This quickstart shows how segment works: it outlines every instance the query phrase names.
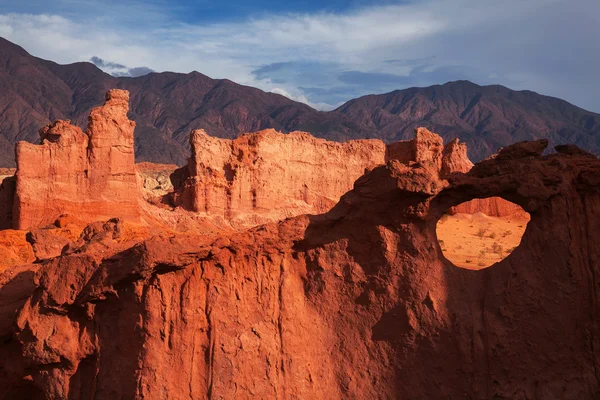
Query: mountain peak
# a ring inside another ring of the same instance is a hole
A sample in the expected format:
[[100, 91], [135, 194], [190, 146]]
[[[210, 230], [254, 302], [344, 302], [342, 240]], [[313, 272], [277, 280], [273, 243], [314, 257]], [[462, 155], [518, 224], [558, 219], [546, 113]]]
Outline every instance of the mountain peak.
[[7, 53], [11, 53], [18, 54], [24, 56], [30, 56], [30, 55], [25, 49], [18, 45], [13, 43], [2, 37], [0, 37], [0, 51]]
[[449, 87], [470, 87], [481, 88], [482, 86], [468, 80], [458, 80], [454, 81], [449, 81], [440, 86]]

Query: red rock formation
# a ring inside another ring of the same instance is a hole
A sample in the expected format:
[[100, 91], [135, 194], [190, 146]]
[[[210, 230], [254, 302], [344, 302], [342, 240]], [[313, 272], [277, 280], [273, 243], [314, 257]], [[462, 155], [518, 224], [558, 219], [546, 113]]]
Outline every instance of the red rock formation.
[[523, 218], [528, 219], [527, 213], [518, 205], [498, 197], [489, 197], [491, 198], [479, 199], [474, 199], [452, 208], [451, 213], [461, 213], [470, 214], [481, 213], [495, 217], [502, 217], [513, 216], [516, 218]]
[[35, 254], [32, 247], [26, 238], [27, 232], [11, 230], [0, 230], [0, 273], [9, 268], [15, 266], [33, 262], [36, 260]]
[[86, 221], [105, 220], [112, 217], [120, 217], [130, 220], [139, 220], [138, 196], [133, 148], [133, 131], [136, 124], [127, 118], [129, 93], [125, 91], [115, 89], [108, 92], [104, 106], [92, 109], [86, 134], [66, 121], [57, 121], [40, 130], [42, 143], [38, 145], [22, 142], [17, 143], [16, 154], [17, 159], [16, 188], [13, 215], [15, 229], [26, 229], [47, 225], [63, 214], [70, 213]]
[[221, 139], [209, 136], [201, 129], [191, 134], [192, 155], [187, 166], [189, 177], [180, 188], [175, 203], [191, 210], [227, 220], [238, 226], [252, 226], [263, 222], [279, 220], [288, 217], [308, 213], [314, 214], [326, 211], [334, 205], [342, 194], [350, 190], [355, 180], [369, 169], [385, 162], [385, 145], [380, 140], [361, 140], [344, 143], [328, 142], [303, 132], [283, 134], [270, 129], [241, 136], [235, 140]]
[[466, 155], [466, 147], [456, 140], [444, 147], [442, 138], [424, 128], [417, 128], [413, 140], [394, 143], [386, 146], [383, 142], [376, 140], [351, 141], [343, 144], [318, 139], [305, 132], [295, 132], [285, 135], [272, 130], [243, 135], [234, 140], [220, 139], [209, 136], [202, 130], [194, 131], [190, 140], [194, 151], [187, 168], [176, 172], [172, 179], [176, 189], [175, 204], [191, 210], [228, 221], [238, 227], [247, 227], [298, 215], [327, 212], [338, 201], [341, 195], [351, 189], [356, 179], [372, 168], [392, 159], [398, 160], [407, 165], [414, 163], [434, 163], [443, 176], [457, 171], [466, 172], [472, 165]]
[[[452, 208], [450, 213], [459, 213], [474, 214], [480, 212], [490, 216], [498, 217], [513, 216], [517, 218], [529, 219], [527, 213], [519, 206], [515, 204], [498, 197], [491, 197], [483, 199], [474, 199]], [[473, 165], [467, 156], [467, 149], [464, 143], [459, 144], [457, 139], [446, 145], [444, 149], [444, 155], [442, 167], [442, 172], [445, 177], [454, 172], [459, 172], [466, 173], [470, 171]]]
[[473, 163], [469, 159], [467, 155], [467, 147], [465, 143], [459, 143], [459, 139], [455, 139], [444, 147], [442, 160], [441, 173], [443, 176], [447, 176], [452, 173], [456, 172], [467, 173], [473, 167]]
[[[278, 398], [433, 399], [450, 398], [593, 399], [600, 395], [600, 312], [597, 301], [600, 290], [600, 190], [600, 160], [583, 155], [523, 155], [529, 144], [502, 150], [512, 157], [481, 161], [468, 174], [456, 173], [443, 180], [437, 158], [406, 165], [394, 159], [359, 178], [353, 187], [329, 213], [318, 216], [303, 216], [210, 240], [188, 236], [157, 237], [127, 249], [127, 243], [116, 243], [121, 228], [114, 222], [89, 228], [79, 244], [44, 265], [24, 267], [18, 275], [0, 276], [0, 362], [0, 384], [7, 398], [139, 399], [144, 398]], [[533, 216], [520, 246], [511, 255], [491, 268], [476, 272], [457, 268], [445, 260], [435, 238], [436, 223], [448, 208], [473, 198], [498, 196], [520, 205]]]

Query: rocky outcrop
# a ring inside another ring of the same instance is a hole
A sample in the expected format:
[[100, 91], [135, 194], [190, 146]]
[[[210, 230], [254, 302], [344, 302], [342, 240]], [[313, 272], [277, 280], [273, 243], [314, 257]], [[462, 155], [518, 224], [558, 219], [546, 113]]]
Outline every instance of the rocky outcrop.
[[[156, 237], [132, 247], [121, 241], [119, 223], [98, 224], [87, 229], [80, 242], [40, 267], [24, 267], [18, 275], [0, 276], [0, 310], [7, 319], [0, 320], [0, 381], [6, 398], [137, 399], [162, 397], [176, 399], [193, 398], [430, 399], [451, 398], [490, 399], [589, 399], [600, 396], [600, 311], [597, 300], [600, 289], [600, 167], [600, 159], [575, 154], [531, 155], [531, 148], [543, 148], [543, 142], [512, 147], [509, 158], [484, 160], [469, 171], [440, 178], [442, 166], [435, 157], [408, 165], [394, 159], [362, 176], [329, 213], [316, 216], [305, 215], [216, 238], [183, 235]], [[480, 272], [457, 268], [445, 259], [435, 237], [436, 224], [446, 210], [470, 199], [497, 196], [518, 204], [532, 215], [520, 246], [502, 261]]]
[[442, 177], [454, 172], [466, 172], [472, 165], [466, 155], [466, 147], [455, 140], [444, 147], [442, 138], [424, 128], [417, 128], [414, 139], [386, 145], [379, 140], [358, 140], [340, 144], [318, 139], [303, 131], [284, 134], [271, 130], [242, 135], [235, 140], [221, 139], [208, 136], [203, 130], [195, 131], [191, 135], [192, 154], [188, 166], [173, 173], [172, 179], [175, 190], [174, 204], [199, 213], [228, 222], [237, 227], [247, 227], [304, 214], [316, 214], [326, 212], [338, 202], [341, 195], [351, 189], [355, 181], [367, 171], [390, 160], [398, 160], [407, 165], [414, 163], [434, 163]]
[[16, 229], [26, 229], [48, 225], [62, 214], [69, 213], [87, 221], [105, 220], [112, 217], [120, 217], [130, 220], [139, 220], [138, 196], [133, 148], [133, 134], [135, 123], [127, 119], [129, 92], [114, 89], [108, 92], [104, 106], [92, 109], [86, 133], [68, 121], [57, 121], [40, 130], [41, 144], [37, 145], [19, 141], [16, 148], [17, 169], [16, 176], [16, 191], [13, 213], [13, 224]]
[[518, 205], [499, 197], [489, 197], [491, 198], [479, 199], [474, 199], [452, 208], [450, 213], [460, 213], [471, 214], [482, 213], [494, 217], [510, 217], [512, 216], [518, 219], [529, 219], [527, 213]]
[[[529, 219], [527, 213], [519, 206], [511, 202], [498, 197], [490, 197], [483, 199], [474, 199], [451, 208], [449, 213], [460, 213], [471, 214], [482, 213], [489, 216], [498, 217], [514, 216], [516, 218], [525, 219]], [[466, 173], [470, 171], [473, 165], [467, 156], [467, 151], [466, 144], [460, 143], [456, 139], [445, 146], [442, 169], [443, 176], [448, 176], [454, 172]], [[526, 152], [522, 156], [526, 156]], [[526, 151], [522, 148], [521, 151]]]
[[202, 130], [196, 130], [191, 135], [192, 156], [187, 167], [187, 179], [183, 181], [183, 187], [176, 188], [175, 204], [191, 210], [220, 218], [238, 226], [251, 226], [270, 221], [274, 221], [301, 214], [314, 214], [326, 211], [334, 205], [342, 194], [350, 190], [355, 180], [367, 170], [385, 162], [385, 144], [378, 140], [361, 140], [344, 143], [329, 142], [302, 132], [283, 134], [270, 129], [241, 136], [235, 140], [221, 139], [209, 136]]

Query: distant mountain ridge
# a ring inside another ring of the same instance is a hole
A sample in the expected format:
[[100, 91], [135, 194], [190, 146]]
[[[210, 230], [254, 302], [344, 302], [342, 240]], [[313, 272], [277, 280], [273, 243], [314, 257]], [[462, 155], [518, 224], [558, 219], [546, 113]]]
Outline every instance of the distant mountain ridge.
[[128, 89], [131, 93], [130, 118], [136, 121], [136, 160], [183, 164], [189, 155], [189, 134], [192, 129], [204, 128], [210, 135], [232, 138], [242, 133], [271, 128], [287, 132], [295, 130], [307, 131], [316, 136], [339, 141], [360, 138], [379, 138], [387, 142], [412, 138], [414, 127], [423, 126], [438, 133], [447, 140], [457, 137], [468, 143], [470, 159], [477, 161], [492, 154], [499, 148], [518, 141], [547, 138], [551, 144], [573, 143], [596, 154], [600, 154], [600, 115], [581, 109], [562, 100], [526, 91], [513, 91], [501, 86], [479, 86], [467, 81], [452, 82], [425, 88], [412, 88], [379, 95], [370, 95], [351, 100], [332, 112], [322, 112], [283, 96], [229, 81], [212, 79], [197, 72], [186, 74], [167, 72], [150, 74], [134, 78], [110, 76], [89, 62], [61, 65], [32, 56], [19, 46], [0, 38], [0, 123], [0, 166], [14, 166], [14, 144], [20, 140], [39, 142], [38, 129], [56, 119], [69, 119], [81, 127], [85, 127], [90, 109], [103, 103], [105, 92], [112, 88]]

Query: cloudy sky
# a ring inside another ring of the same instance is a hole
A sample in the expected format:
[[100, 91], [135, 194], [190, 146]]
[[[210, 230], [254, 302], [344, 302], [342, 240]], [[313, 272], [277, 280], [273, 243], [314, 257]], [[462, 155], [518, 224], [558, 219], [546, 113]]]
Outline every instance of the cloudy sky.
[[146, 0], [0, 0], [0, 36], [21, 45], [33, 55], [61, 63], [92, 60], [101, 68], [116, 75], [139, 75], [151, 71], [200, 72], [214, 78], [224, 78], [279, 93], [322, 109], [330, 109], [352, 98], [371, 93], [382, 93], [413, 86], [427, 86], [465, 78], [479, 84], [502, 84], [513, 89], [527, 89], [565, 99], [588, 110], [600, 112], [600, 0], [303, 0], [219, 0]]

